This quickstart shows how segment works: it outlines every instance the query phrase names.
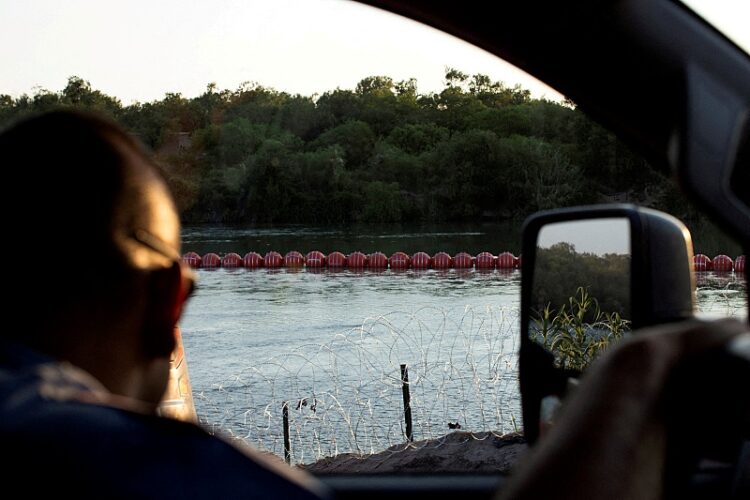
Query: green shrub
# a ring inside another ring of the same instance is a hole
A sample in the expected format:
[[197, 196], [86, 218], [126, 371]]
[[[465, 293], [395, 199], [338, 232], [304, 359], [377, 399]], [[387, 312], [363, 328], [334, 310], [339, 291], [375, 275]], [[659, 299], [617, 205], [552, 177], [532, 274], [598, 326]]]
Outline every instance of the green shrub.
[[597, 299], [590, 296], [586, 288], [578, 287], [575, 296], [569, 298], [568, 303], [561, 306], [559, 310], [553, 310], [548, 303], [543, 310], [537, 312], [530, 329], [531, 338], [554, 354], [556, 366], [560, 368], [582, 371], [602, 352], [630, 331], [630, 321], [622, 318], [618, 312], [609, 313], [601, 311]]

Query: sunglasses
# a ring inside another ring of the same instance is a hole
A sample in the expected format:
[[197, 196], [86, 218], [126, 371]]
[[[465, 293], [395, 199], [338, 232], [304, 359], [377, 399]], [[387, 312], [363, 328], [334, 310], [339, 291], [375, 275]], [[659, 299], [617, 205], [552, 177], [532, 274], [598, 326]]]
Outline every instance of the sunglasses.
[[174, 261], [175, 265], [181, 266], [183, 279], [186, 281], [185, 286], [185, 301], [193, 294], [196, 288], [197, 277], [190, 267], [183, 262], [181, 256], [178, 251], [158, 237], [143, 229], [137, 229], [132, 232], [131, 237], [143, 245], [156, 252]]

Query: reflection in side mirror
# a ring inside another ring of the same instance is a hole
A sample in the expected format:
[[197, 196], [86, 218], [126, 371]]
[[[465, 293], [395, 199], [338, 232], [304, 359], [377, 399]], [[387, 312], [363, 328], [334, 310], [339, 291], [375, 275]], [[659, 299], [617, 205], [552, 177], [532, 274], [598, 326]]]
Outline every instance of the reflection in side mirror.
[[689, 233], [683, 224], [669, 215], [628, 205], [611, 205], [543, 212], [530, 217], [524, 224], [521, 320], [521, 342], [519, 372], [525, 435], [531, 444], [535, 442], [544, 423], [540, 417], [550, 415], [572, 385], [570, 380], [577, 378], [597, 356], [634, 330], [646, 326], [692, 317], [694, 309], [694, 282], [691, 269], [692, 245]]
[[531, 298], [529, 337], [553, 354], [556, 368], [582, 371], [601, 352], [630, 331], [631, 322], [630, 307], [630, 269], [631, 265], [630, 224], [628, 218], [618, 217], [550, 223], [541, 228], [538, 235]]

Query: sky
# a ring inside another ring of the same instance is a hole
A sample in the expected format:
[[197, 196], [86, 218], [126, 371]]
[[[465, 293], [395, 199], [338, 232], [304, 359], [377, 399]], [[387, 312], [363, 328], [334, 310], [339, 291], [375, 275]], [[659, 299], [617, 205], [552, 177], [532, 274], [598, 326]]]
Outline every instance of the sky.
[[445, 66], [454, 67], [470, 74], [482, 73], [510, 84], [521, 83], [538, 97], [561, 98], [557, 93], [492, 55], [458, 39], [409, 20], [367, 6], [343, 0], [288, 0], [266, 1], [230, 0], [137, 0], [114, 2], [106, 0], [0, 0], [0, 46], [7, 48], [0, 53], [0, 92], [16, 96], [40, 88], [62, 90], [71, 74], [82, 77], [95, 88], [122, 99], [126, 104], [135, 100], [143, 102], [162, 98], [165, 92], [179, 92], [191, 98], [202, 93], [208, 83], [215, 82], [220, 89], [234, 89], [249, 81], [292, 93], [311, 95], [338, 88], [352, 88], [366, 76], [387, 75], [397, 80], [417, 78], [420, 93], [442, 89]]
[[[353, 88], [364, 76], [385, 75], [400, 80], [416, 77], [420, 93], [442, 90], [445, 67], [453, 67], [469, 74], [481, 73], [511, 85], [518, 83], [532, 91], [532, 96], [560, 100], [563, 96], [500, 59], [458, 39], [409, 20], [373, 8], [345, 0], [159, 0], [0, 0], [0, 82], [0, 94], [33, 94], [40, 89], [59, 91], [73, 74], [91, 82], [92, 87], [121, 99], [125, 104], [161, 99], [166, 92], [178, 92], [189, 98], [201, 94], [209, 83], [216, 83], [219, 89], [236, 89], [244, 82], [252, 82], [294, 94], [313, 95], [337, 88]], [[746, 0], [693, 0], [689, 3], [706, 6], [731, 5], [723, 19], [747, 39], [750, 34], [744, 27], [750, 20], [750, 3]]]
[[563, 242], [572, 243], [578, 253], [593, 253], [601, 256], [608, 253], [625, 254], [630, 254], [630, 223], [628, 219], [623, 217], [614, 218], [592, 219], [577, 221], [569, 221], [545, 225], [538, 234], [537, 247], [548, 248], [557, 243]]

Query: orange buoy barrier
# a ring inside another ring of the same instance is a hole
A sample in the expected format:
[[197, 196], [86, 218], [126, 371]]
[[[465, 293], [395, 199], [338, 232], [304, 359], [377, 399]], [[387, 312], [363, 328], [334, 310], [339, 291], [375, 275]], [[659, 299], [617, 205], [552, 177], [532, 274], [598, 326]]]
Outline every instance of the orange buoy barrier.
[[217, 268], [221, 266], [221, 258], [215, 253], [206, 253], [202, 258], [202, 263], [201, 268]]
[[411, 259], [405, 252], [398, 251], [391, 255], [389, 260], [389, 264], [391, 269], [396, 269], [401, 270], [410, 268], [411, 263]]
[[469, 269], [473, 267], [474, 263], [474, 258], [469, 254], [465, 252], [460, 252], [454, 256], [453, 260], [455, 268], [460, 269]]
[[476, 257], [475, 265], [477, 269], [494, 269], [495, 265], [495, 259], [494, 255], [489, 252], [480, 252]]
[[[489, 252], [480, 252], [475, 258], [465, 252], [459, 252], [453, 258], [447, 252], [437, 252], [432, 258], [427, 252], [416, 252], [411, 256], [401, 251], [394, 252], [389, 259], [383, 252], [374, 252], [369, 255], [356, 251], [347, 256], [337, 251], [331, 252], [328, 256], [316, 250], [304, 255], [297, 251], [290, 251], [284, 256], [275, 251], [270, 251], [263, 256], [256, 252], [249, 252], [243, 257], [233, 252], [225, 254], [223, 258], [212, 252], [207, 253], [202, 257], [195, 252], [186, 252], [181, 258], [183, 262], [194, 268], [233, 268], [244, 267], [252, 269], [261, 267], [274, 268], [286, 267], [299, 268], [306, 266], [310, 268], [331, 268], [370, 269], [383, 270], [389, 267], [394, 270], [413, 269], [470, 269], [474, 267], [483, 270], [499, 269], [506, 270], [519, 269], [522, 265], [522, 256], [515, 257], [512, 252], [503, 252], [496, 256]], [[744, 272], [746, 259], [743, 254], [732, 260], [729, 256], [722, 254], [716, 256], [713, 260], [703, 254], [696, 254], [693, 259], [693, 267], [694, 271]]]
[[221, 266], [225, 268], [234, 268], [243, 267], [244, 263], [242, 258], [239, 254], [231, 252], [225, 255], [221, 260]]
[[721, 254], [714, 257], [712, 262], [713, 266], [713, 270], [717, 272], [731, 272], [734, 268], [734, 263], [732, 259], [726, 255]]
[[695, 271], [707, 271], [712, 270], [712, 263], [711, 259], [707, 256], [703, 254], [696, 254], [693, 259], [693, 267]]
[[375, 252], [368, 255], [367, 260], [367, 267], [371, 269], [386, 269], [388, 266], [388, 258], [381, 252]]
[[453, 259], [448, 253], [444, 252], [437, 252], [432, 259], [434, 269], [448, 269], [453, 267]]
[[270, 268], [278, 268], [282, 266], [283, 262], [283, 258], [279, 252], [273, 251], [269, 251], [264, 257], [264, 263], [265, 267]]
[[186, 264], [193, 268], [200, 268], [202, 264], [202, 259], [200, 255], [195, 252], [186, 252], [182, 257], [182, 261]]
[[518, 258], [509, 252], [501, 252], [497, 257], [497, 269], [512, 269], [518, 267]]
[[432, 260], [429, 254], [425, 252], [417, 252], [411, 257], [412, 263], [412, 267], [416, 269], [429, 269], [432, 264]]
[[303, 267], [305, 264], [305, 258], [300, 252], [296, 251], [289, 251], [284, 257], [284, 266], [287, 267], [294, 268]]
[[306, 266], [313, 268], [320, 268], [325, 267], [326, 263], [326, 256], [322, 252], [318, 251], [312, 251], [307, 253], [305, 257]]
[[255, 252], [249, 252], [244, 256], [243, 261], [244, 267], [249, 268], [258, 268], [264, 266], [264, 259], [259, 253]]
[[745, 271], [745, 263], [746, 259], [745, 255], [739, 255], [735, 260], [735, 271], [744, 273]]
[[347, 258], [342, 252], [334, 251], [327, 256], [327, 266], [330, 268], [341, 268], [347, 266]]
[[348, 263], [348, 267], [352, 269], [362, 269], [368, 264], [368, 259], [366, 255], [359, 251], [355, 251], [350, 254], [347, 258]]

